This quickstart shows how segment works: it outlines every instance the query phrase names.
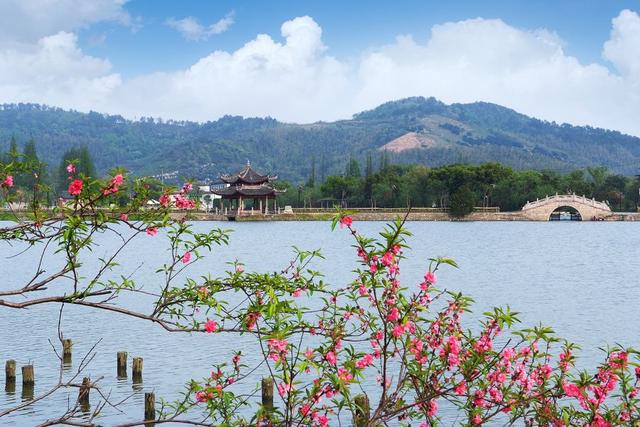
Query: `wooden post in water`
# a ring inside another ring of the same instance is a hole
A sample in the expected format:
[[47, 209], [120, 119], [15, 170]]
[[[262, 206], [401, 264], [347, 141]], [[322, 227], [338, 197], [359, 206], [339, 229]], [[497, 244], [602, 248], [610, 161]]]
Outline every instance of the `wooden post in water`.
[[34, 395], [34, 382], [35, 384], [34, 365], [26, 365], [21, 367], [22, 375], [22, 398], [25, 400], [32, 400]]
[[153, 393], [145, 393], [145, 399], [144, 420], [146, 421], [151, 420], [155, 420], [155, 394]]
[[274, 392], [273, 379], [270, 377], [266, 377], [262, 379], [262, 403], [263, 407], [269, 411], [273, 409], [273, 400]]
[[117, 355], [117, 374], [118, 378], [126, 378], [127, 376], [127, 352], [118, 352]]
[[370, 416], [370, 408], [368, 396], [364, 394], [359, 394], [354, 397], [354, 402], [356, 406], [355, 410], [353, 423], [355, 427], [364, 427], [368, 424]]
[[71, 363], [72, 353], [72, 340], [70, 339], [64, 339], [62, 343], [63, 343], [63, 363]]
[[22, 381], [23, 385], [33, 385], [35, 381], [34, 370], [34, 369], [33, 365], [26, 365], [21, 367], [22, 373]]
[[87, 412], [89, 411], [90, 405], [89, 401], [89, 397], [91, 386], [90, 378], [84, 376], [82, 383], [80, 387], [78, 398], [78, 402], [82, 411]]
[[8, 393], [15, 393], [16, 371], [16, 364], [15, 360], [7, 360], [5, 366], [5, 391]]
[[138, 357], [134, 357], [133, 360], [132, 367], [132, 371], [133, 381], [136, 382], [140, 382], [142, 381], [143, 359], [144, 358]]
[[13, 382], [15, 383], [16, 375], [16, 364], [15, 360], [7, 360], [5, 366], [5, 375], [6, 383]]

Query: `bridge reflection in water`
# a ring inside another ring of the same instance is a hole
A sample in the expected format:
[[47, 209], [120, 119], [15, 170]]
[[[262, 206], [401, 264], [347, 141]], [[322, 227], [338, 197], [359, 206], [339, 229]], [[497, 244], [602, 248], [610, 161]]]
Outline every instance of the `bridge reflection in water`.
[[549, 221], [582, 221], [582, 218], [580, 214], [576, 209], [569, 206], [563, 206], [556, 209], [550, 214]]

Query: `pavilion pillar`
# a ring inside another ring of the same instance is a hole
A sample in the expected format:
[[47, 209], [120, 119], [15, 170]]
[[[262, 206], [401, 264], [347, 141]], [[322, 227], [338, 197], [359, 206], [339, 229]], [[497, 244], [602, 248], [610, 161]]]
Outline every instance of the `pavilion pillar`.
[[260, 213], [263, 214], [264, 214], [263, 207], [263, 202], [261, 197], [259, 200]]
[[243, 210], [243, 201], [242, 196], [239, 196], [238, 209], [238, 214], [241, 214]]

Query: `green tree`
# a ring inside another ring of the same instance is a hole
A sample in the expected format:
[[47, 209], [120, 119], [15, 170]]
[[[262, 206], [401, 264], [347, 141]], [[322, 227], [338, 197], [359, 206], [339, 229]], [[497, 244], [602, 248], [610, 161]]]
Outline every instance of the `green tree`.
[[346, 177], [350, 177], [359, 178], [361, 175], [360, 168], [359, 164], [356, 159], [352, 158], [350, 158], [349, 162], [348, 162], [346, 167], [345, 174]]
[[455, 217], [464, 217], [472, 212], [475, 204], [475, 196], [473, 192], [467, 185], [461, 187], [457, 190], [451, 195], [450, 206], [450, 214]]
[[311, 169], [310, 173], [306, 186], [311, 188], [315, 187], [316, 183], [316, 167], [315, 156], [312, 156], [311, 163]]

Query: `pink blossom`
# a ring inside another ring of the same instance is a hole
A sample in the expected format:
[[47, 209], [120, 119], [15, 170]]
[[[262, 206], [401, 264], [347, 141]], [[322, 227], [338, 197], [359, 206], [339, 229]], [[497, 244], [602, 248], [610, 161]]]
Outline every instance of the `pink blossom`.
[[391, 309], [387, 315], [387, 320], [393, 322], [394, 322], [398, 321], [399, 317], [399, 313], [398, 309], [394, 307], [394, 308]]
[[394, 254], [391, 252], [387, 252], [382, 256], [381, 261], [381, 262], [384, 266], [388, 267], [391, 266], [394, 262]]
[[295, 290], [292, 294], [293, 297], [296, 298], [300, 297], [302, 293], [302, 289], [299, 288]]
[[351, 227], [353, 221], [351, 216], [343, 216], [340, 220], [340, 227], [342, 228], [347, 227]]
[[436, 401], [434, 400], [432, 400], [428, 402], [428, 413], [427, 411], [428, 416], [432, 417], [436, 414], [438, 410], [438, 406]]
[[369, 294], [369, 293], [365, 285], [364, 284], [360, 284], [359, 289], [359, 293], [361, 296], [365, 296]]
[[326, 415], [321, 415], [323, 416], [319, 416], [317, 420], [320, 426], [322, 427], [326, 427], [329, 425], [328, 418]]
[[377, 262], [376, 261], [372, 261], [369, 266], [369, 269], [372, 274], [375, 274], [378, 270]]
[[271, 339], [267, 340], [268, 347], [269, 347], [271, 351], [276, 352], [282, 352], [286, 351], [288, 344], [287, 340], [282, 339]]
[[337, 362], [337, 358], [334, 352], [332, 351], [328, 351], [330, 352], [326, 353], [325, 358], [331, 365], [336, 366]]
[[107, 188], [103, 189], [103, 195], [107, 195], [118, 192], [119, 186], [123, 184], [123, 177], [120, 173], [111, 180], [110, 184]]
[[282, 397], [292, 389], [291, 384], [286, 384], [282, 382], [277, 385], [279, 395]]
[[162, 194], [159, 198], [159, 202], [161, 206], [165, 207], [169, 207], [170, 203], [170, 199], [168, 194]]
[[562, 384], [563, 389], [565, 393], [568, 397], [572, 397], [579, 398], [583, 397], [579, 387], [575, 384], [571, 383], [566, 383], [566, 382]]
[[463, 380], [454, 388], [454, 392], [458, 395], [462, 395], [466, 394], [467, 389], [466, 384], [467, 383]]
[[7, 175], [4, 180], [2, 184], [2, 186], [8, 188], [13, 187], [14, 183], [14, 179], [12, 175]]
[[308, 414], [311, 408], [311, 405], [307, 403], [306, 403], [302, 405], [299, 410], [300, 414], [302, 417], [306, 417]]
[[182, 257], [181, 260], [183, 264], [188, 264], [191, 259], [191, 252], [185, 252]]
[[425, 281], [429, 283], [430, 284], [435, 284], [436, 282], [436, 277], [434, 273], [430, 271], [428, 271], [425, 275], [424, 277]]
[[123, 221], [128, 221], [128, 214], [126, 213], [121, 213], [120, 216], [120, 220]]
[[177, 208], [182, 209], [191, 209], [195, 208], [196, 204], [194, 200], [189, 199], [181, 195], [177, 195], [176, 197], [175, 195], [175, 203]]
[[205, 330], [207, 333], [211, 333], [216, 331], [218, 328], [218, 324], [214, 321], [209, 319], [209, 320], [206, 321], [205, 326]]
[[74, 165], [70, 163], [66, 166], [66, 169], [67, 173], [71, 174], [75, 173], [76, 169]]
[[472, 417], [472, 424], [475, 425], [480, 425], [482, 423], [482, 419], [480, 415], [477, 414]]
[[356, 362], [356, 367], [359, 369], [363, 369], [373, 364], [374, 357], [370, 354], [366, 354]]
[[392, 332], [393, 336], [397, 338], [401, 336], [405, 331], [405, 329], [404, 325], [401, 325], [399, 324], [394, 327]]
[[501, 392], [495, 387], [493, 387], [489, 389], [489, 394], [491, 398], [494, 402], [498, 403], [502, 402], [503, 398], [503, 396]]
[[149, 227], [146, 229], [146, 233], [150, 236], [154, 236], [157, 235], [157, 231], [158, 232], [156, 227]]
[[238, 264], [237, 266], [236, 264], [235, 270], [237, 273], [241, 273], [244, 272], [244, 267], [242, 265]]
[[83, 188], [83, 181], [78, 179], [74, 179], [71, 183], [68, 188], [68, 191], [70, 195], [76, 196], [80, 195], [81, 192]]
[[457, 355], [459, 353], [460, 349], [459, 343], [457, 337], [452, 335], [453, 336], [449, 336], [448, 340], [448, 344], [449, 350], [452, 353]]
[[492, 347], [492, 342], [488, 335], [487, 334], [483, 334], [479, 340], [475, 343], [474, 344], [474, 348], [477, 352], [481, 353], [489, 351], [491, 351]]
[[203, 403], [207, 401], [208, 400], [207, 395], [207, 393], [203, 391], [198, 391], [195, 395], [196, 401], [200, 403]]

